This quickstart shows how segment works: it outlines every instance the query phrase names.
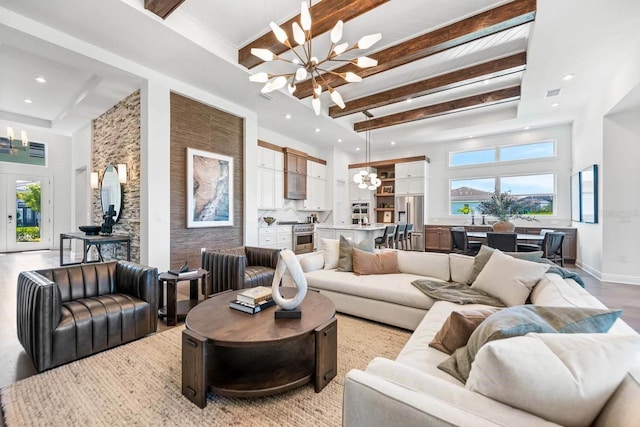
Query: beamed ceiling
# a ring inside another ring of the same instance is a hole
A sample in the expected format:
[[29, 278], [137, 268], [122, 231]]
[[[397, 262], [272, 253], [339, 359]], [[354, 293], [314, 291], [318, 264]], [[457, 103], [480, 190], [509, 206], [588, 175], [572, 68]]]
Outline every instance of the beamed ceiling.
[[[393, 88], [363, 93], [350, 97], [348, 88], [343, 94], [345, 109], [332, 104], [328, 110], [329, 116], [335, 119], [368, 111], [375, 117], [370, 120], [360, 121], [361, 115], [351, 123], [356, 132], [383, 128], [513, 101], [520, 100], [520, 85], [510, 85], [514, 81], [503, 79], [509, 87], [491, 88], [489, 84], [509, 75], [520, 81], [526, 66], [526, 51], [519, 45], [515, 47], [516, 51], [504, 57], [505, 50], [491, 49], [511, 30], [528, 25], [536, 18], [536, 0], [515, 0], [496, 7], [380, 49], [363, 53], [379, 62], [377, 66], [362, 69], [350, 63], [332, 68], [333, 73], [354, 72], [365, 80], [377, 76], [383, 78], [393, 70], [402, 69], [434, 55], [441, 54], [456, 48], [481, 51], [482, 62], [459, 68], [460, 61], [442, 60], [451, 64], [450, 69], [440, 66], [440, 73], [415, 81], [399, 82], [397, 78], [393, 78]], [[343, 20], [346, 24], [384, 4], [390, 0], [324, 0], [311, 6], [312, 28], [314, 41], [331, 30], [338, 20]], [[252, 48], [267, 48], [277, 55], [286, 54], [289, 49], [277, 40], [266, 24], [267, 31], [238, 49], [238, 63], [251, 70], [264, 65], [263, 61], [250, 53]], [[164, 18], [181, 5], [184, 0], [145, 0], [145, 7]], [[328, 84], [334, 88], [359, 85], [366, 86], [361, 83], [349, 83], [334, 74], [325, 73], [318, 81], [326, 92]], [[298, 83], [294, 96], [307, 102], [313, 91], [311, 78]], [[459, 89], [481, 83], [487, 86], [487, 90], [460, 97]], [[417, 107], [408, 102], [433, 94], [440, 94], [436, 101]], [[292, 40], [291, 27], [292, 23], [300, 20], [300, 14], [278, 23], [288, 34]], [[386, 111], [381, 107], [392, 106], [393, 111]], [[481, 46], [470, 47], [475, 42]], [[486, 40], [493, 37], [496, 42]]]

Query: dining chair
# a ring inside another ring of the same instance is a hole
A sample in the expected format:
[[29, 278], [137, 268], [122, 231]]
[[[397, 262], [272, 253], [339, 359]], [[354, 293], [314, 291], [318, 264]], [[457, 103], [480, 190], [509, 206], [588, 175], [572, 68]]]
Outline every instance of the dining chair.
[[412, 238], [413, 224], [407, 224], [405, 230], [404, 239], [405, 245], [405, 249], [408, 250], [412, 250]]
[[394, 225], [387, 225], [384, 230], [384, 232], [382, 236], [377, 237], [374, 239], [375, 247], [378, 248], [384, 247], [389, 248], [392, 244], [396, 226]]
[[507, 233], [487, 232], [487, 243], [489, 247], [493, 248], [498, 249], [504, 252], [515, 252], [517, 244], [517, 233]]
[[560, 266], [564, 267], [563, 243], [565, 235], [564, 233], [556, 232], [549, 232], [545, 234], [542, 245], [543, 254], [543, 258], [546, 258], [555, 263], [560, 262]]
[[451, 250], [452, 252], [457, 253], [468, 255], [475, 255], [479, 250], [483, 242], [477, 241], [469, 241], [465, 227], [451, 227], [450, 229], [452, 245]]
[[404, 240], [403, 242], [406, 225], [407, 224], [399, 223], [396, 228], [393, 240], [394, 244], [394, 248], [399, 249], [405, 249], [404, 246]]
[[[544, 250], [542, 248], [542, 241], [539, 241], [535, 243], [517, 243], [517, 252], [532, 252]], [[555, 230], [549, 229], [541, 229], [539, 234], [543, 236], [550, 232], [555, 232]]]

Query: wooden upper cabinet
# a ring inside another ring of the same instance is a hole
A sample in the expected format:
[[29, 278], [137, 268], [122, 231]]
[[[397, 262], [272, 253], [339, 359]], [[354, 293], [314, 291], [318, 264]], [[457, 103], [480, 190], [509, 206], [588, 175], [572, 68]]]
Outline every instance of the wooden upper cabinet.
[[307, 198], [307, 154], [290, 148], [284, 148], [285, 159], [284, 196], [286, 199], [303, 200]]

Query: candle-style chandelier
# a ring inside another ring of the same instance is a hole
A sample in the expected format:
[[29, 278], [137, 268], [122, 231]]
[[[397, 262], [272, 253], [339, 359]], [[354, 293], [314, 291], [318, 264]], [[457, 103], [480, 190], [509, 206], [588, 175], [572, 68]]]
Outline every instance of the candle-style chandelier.
[[[331, 31], [331, 44], [325, 58], [320, 60], [312, 53], [312, 23], [308, 5], [306, 1], [302, 1], [301, 6], [300, 25], [296, 21], [292, 25], [293, 38], [297, 46], [292, 46], [287, 34], [279, 25], [272, 21], [270, 26], [276, 38], [293, 52], [295, 58], [291, 60], [283, 58], [264, 48], [252, 48], [251, 53], [264, 61], [279, 60], [297, 65], [296, 71], [280, 74], [272, 74], [261, 72], [250, 76], [249, 81], [265, 83], [260, 92], [266, 93], [283, 88], [286, 84], [290, 95], [296, 91], [296, 83], [311, 77], [313, 89], [312, 106], [316, 115], [320, 114], [321, 105], [320, 98], [323, 83], [327, 88], [331, 98], [341, 109], [346, 107], [340, 94], [328, 84], [321, 73], [329, 73], [340, 77], [348, 82], [359, 82], [363, 79], [353, 72], [339, 73], [323, 68], [323, 64], [331, 61], [348, 62], [362, 68], [372, 67], [378, 64], [377, 60], [364, 56], [351, 59], [343, 59], [338, 57], [354, 50], [364, 50], [369, 48], [382, 38], [380, 33], [363, 36], [357, 43], [349, 47], [348, 43], [338, 44], [342, 37], [343, 21], [339, 20]], [[297, 47], [302, 47], [302, 52], [298, 52]]]

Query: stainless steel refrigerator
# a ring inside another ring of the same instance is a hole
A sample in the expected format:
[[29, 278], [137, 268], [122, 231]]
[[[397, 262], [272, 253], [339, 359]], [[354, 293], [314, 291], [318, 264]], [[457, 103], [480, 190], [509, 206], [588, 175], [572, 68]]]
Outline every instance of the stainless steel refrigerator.
[[424, 251], [425, 200], [424, 196], [402, 196], [395, 199], [395, 215], [396, 223], [400, 223], [413, 224], [412, 239], [411, 244], [414, 251]]

